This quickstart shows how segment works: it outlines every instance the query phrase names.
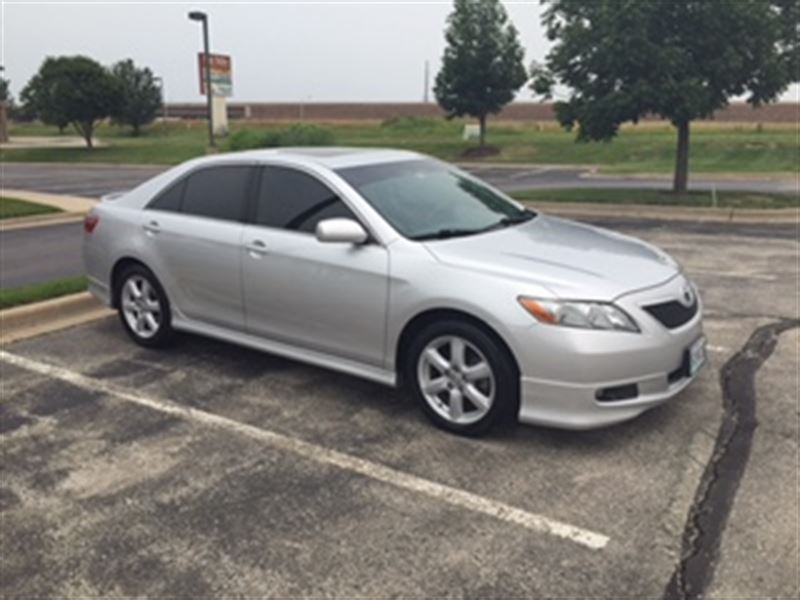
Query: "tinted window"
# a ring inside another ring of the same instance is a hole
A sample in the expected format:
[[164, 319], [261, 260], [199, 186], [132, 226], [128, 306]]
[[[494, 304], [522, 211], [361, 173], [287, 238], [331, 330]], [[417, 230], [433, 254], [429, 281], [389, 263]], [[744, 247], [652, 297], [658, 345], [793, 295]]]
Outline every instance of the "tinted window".
[[176, 212], [180, 211], [181, 201], [185, 185], [185, 180], [182, 180], [166, 189], [149, 204], [148, 208], [152, 209]]
[[266, 226], [313, 233], [319, 221], [339, 217], [357, 219], [332, 190], [311, 176], [292, 169], [277, 167], [265, 167], [262, 176], [257, 209], [256, 222]]
[[233, 221], [243, 220], [245, 211], [248, 187], [252, 168], [244, 166], [223, 166], [204, 169], [189, 176], [183, 201], [183, 212], [188, 214]]

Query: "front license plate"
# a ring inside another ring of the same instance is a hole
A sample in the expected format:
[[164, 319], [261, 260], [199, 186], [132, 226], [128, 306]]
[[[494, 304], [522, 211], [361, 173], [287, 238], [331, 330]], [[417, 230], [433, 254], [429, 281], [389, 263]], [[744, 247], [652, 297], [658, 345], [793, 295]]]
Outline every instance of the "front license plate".
[[690, 376], [694, 376], [701, 367], [702, 367], [706, 360], [706, 351], [705, 353], [706, 339], [701, 337], [692, 344], [689, 349], [689, 372]]

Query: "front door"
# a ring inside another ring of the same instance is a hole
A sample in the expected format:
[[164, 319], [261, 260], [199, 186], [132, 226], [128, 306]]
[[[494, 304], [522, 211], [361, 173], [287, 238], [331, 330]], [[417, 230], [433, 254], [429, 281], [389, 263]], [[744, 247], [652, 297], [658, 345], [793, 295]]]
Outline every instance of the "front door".
[[378, 244], [320, 243], [313, 234], [319, 220], [337, 217], [357, 219], [344, 202], [325, 184], [307, 173], [286, 167], [265, 167], [262, 172], [253, 224], [245, 226], [243, 237], [243, 280], [247, 329], [253, 334], [378, 366], [383, 366], [387, 292], [388, 256], [386, 249]]

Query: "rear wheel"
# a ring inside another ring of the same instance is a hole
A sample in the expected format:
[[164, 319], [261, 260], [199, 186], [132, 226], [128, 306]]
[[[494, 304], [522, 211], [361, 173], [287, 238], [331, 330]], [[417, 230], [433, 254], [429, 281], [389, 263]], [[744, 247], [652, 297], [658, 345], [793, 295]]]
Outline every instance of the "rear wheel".
[[413, 391], [425, 413], [436, 425], [446, 430], [465, 435], [478, 435], [484, 433], [499, 422], [514, 420], [518, 403], [518, 382], [513, 360], [499, 343], [482, 329], [468, 322], [455, 320], [432, 324], [422, 330], [411, 345], [408, 366], [407, 380], [412, 382]]
[[117, 305], [120, 319], [130, 337], [138, 344], [148, 347], [159, 347], [167, 344], [172, 335], [170, 306], [164, 290], [150, 270], [141, 265], [132, 265], [125, 269], [118, 280], [117, 291]]

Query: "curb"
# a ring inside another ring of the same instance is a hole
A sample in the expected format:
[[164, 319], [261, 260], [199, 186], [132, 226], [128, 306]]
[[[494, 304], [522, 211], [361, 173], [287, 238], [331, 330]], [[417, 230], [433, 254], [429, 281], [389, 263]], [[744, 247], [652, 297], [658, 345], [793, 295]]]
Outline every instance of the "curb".
[[114, 314], [112, 310], [104, 306], [87, 291], [58, 298], [7, 309], [0, 311], [0, 344], [4, 345], [16, 341], [71, 327], [108, 316]]
[[522, 203], [547, 214], [569, 218], [584, 218], [618, 220], [623, 219], [634, 219], [658, 221], [687, 221], [705, 223], [796, 225], [800, 222], [800, 208], [774, 209], [752, 209], [681, 207], [634, 205], [606, 205], [579, 203], [521, 201]]

